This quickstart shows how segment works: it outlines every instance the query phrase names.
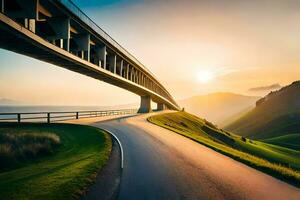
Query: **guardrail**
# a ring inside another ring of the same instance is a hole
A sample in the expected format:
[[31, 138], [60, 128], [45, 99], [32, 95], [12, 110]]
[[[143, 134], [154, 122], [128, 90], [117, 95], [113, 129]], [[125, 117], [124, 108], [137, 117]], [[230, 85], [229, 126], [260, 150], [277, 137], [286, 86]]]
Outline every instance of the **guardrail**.
[[93, 111], [79, 111], [57, 112], [38, 112], [16, 113], [0, 113], [0, 122], [20, 122], [18, 123], [25, 122], [39, 122], [43, 121], [49, 123], [55, 121], [61, 121], [73, 119], [85, 118], [100, 117], [107, 116], [120, 115], [135, 114], [137, 113], [137, 109], [122, 109], [120, 110], [115, 110]]

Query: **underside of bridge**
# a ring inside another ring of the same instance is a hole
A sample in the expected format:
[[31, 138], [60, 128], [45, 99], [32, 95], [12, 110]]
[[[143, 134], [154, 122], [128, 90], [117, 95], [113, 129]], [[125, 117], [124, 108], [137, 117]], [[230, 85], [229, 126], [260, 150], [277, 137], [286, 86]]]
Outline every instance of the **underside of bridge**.
[[180, 109], [170, 94], [148, 69], [141, 64], [138, 60], [129, 53], [91, 20], [74, 4], [69, 0], [0, 0], [0, 47], [12, 51], [38, 59], [97, 79], [125, 89], [141, 96], [141, 105], [139, 112], [151, 112], [151, 100], [157, 103], [158, 110], [169, 109]]

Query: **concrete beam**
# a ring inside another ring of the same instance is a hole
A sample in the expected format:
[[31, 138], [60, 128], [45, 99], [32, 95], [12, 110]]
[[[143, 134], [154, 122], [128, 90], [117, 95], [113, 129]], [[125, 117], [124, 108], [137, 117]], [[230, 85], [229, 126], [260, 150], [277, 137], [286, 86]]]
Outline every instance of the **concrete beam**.
[[24, 20], [24, 24], [25, 28], [26, 28], [34, 33], [35, 33], [36, 27], [36, 20], [35, 19], [31, 19], [25, 18]]
[[116, 72], [116, 62], [117, 58], [116, 55], [111, 55], [107, 57], [109, 58], [108, 59], [109, 65], [108, 70], [115, 74]]
[[152, 111], [151, 106], [151, 97], [149, 96], [141, 96], [141, 100], [140, 109], [139, 107], [138, 113], [148, 113]]

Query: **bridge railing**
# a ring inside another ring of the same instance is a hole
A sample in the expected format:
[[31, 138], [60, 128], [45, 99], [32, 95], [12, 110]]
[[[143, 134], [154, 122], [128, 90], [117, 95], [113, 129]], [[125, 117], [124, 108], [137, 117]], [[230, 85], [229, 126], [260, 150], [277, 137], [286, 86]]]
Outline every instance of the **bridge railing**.
[[79, 111], [57, 112], [35, 112], [13, 113], [0, 113], [0, 122], [46, 122], [48, 123], [58, 121], [62, 121], [67, 120], [84, 118], [101, 117], [107, 116], [122, 115], [136, 114], [137, 113], [137, 109], [121, 109], [119, 110], [113, 110], [91, 111]]

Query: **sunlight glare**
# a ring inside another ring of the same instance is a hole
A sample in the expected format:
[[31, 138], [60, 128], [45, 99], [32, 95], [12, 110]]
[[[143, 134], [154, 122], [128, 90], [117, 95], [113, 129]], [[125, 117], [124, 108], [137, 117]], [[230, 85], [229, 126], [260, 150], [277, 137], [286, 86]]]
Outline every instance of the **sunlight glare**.
[[202, 83], [206, 83], [213, 79], [214, 77], [213, 73], [211, 71], [205, 70], [204, 71], [200, 71], [197, 76], [198, 80]]

